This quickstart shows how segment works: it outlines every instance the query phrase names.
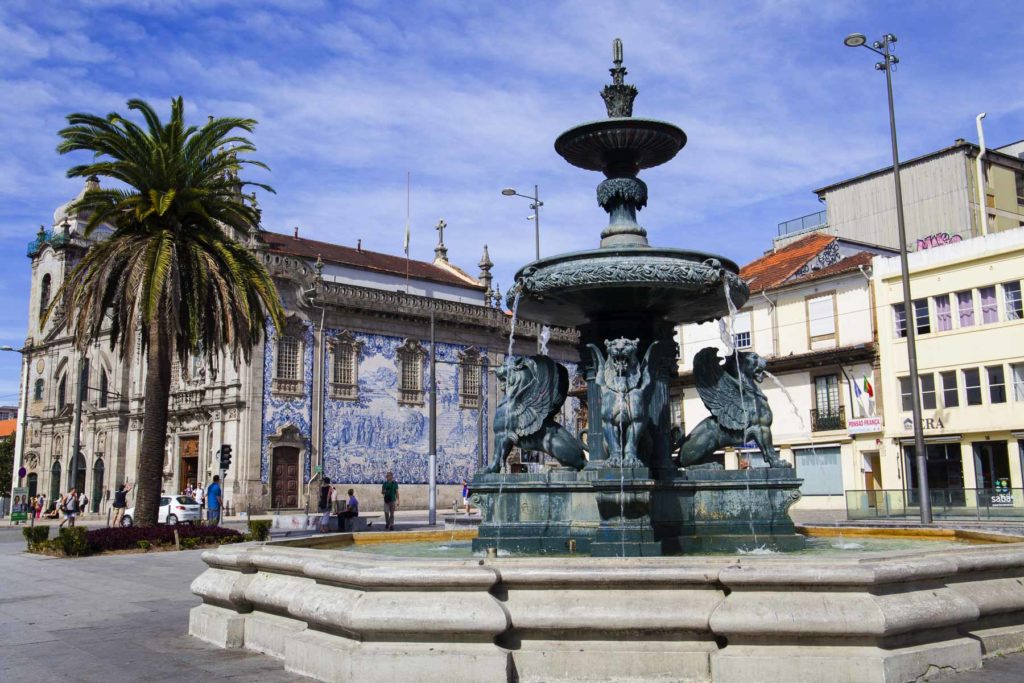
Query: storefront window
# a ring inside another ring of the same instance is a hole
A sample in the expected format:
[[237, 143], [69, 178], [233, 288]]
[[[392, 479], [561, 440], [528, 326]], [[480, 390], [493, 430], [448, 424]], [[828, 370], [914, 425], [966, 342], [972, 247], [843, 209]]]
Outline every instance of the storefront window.
[[1006, 442], [986, 441], [972, 443], [974, 453], [976, 485], [978, 489], [994, 489], [998, 481], [1009, 480], [1010, 474], [1008, 450]]
[[[960, 444], [956, 443], [926, 444], [926, 461], [927, 479], [933, 505], [965, 505], [963, 471]], [[908, 503], [912, 505], [918, 504], [918, 476], [913, 445], [904, 446], [905, 464]]]

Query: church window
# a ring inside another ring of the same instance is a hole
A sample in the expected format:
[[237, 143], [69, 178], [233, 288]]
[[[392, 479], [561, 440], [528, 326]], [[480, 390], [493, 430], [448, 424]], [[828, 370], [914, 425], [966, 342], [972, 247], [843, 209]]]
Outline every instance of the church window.
[[459, 403], [461, 408], [478, 408], [481, 402], [482, 374], [482, 358], [479, 352], [474, 348], [470, 348], [459, 354]]
[[67, 387], [67, 378], [65, 374], [59, 381], [56, 401], [57, 399], [57, 410], [58, 414], [62, 412], [67, 404], [67, 395], [66, 391]]
[[423, 370], [424, 350], [421, 344], [416, 340], [408, 339], [397, 351], [399, 366], [399, 393], [398, 400], [400, 404], [422, 405], [424, 401], [423, 396], [423, 384], [422, 380]]
[[37, 379], [34, 384], [33, 399], [35, 401], [42, 401], [44, 392], [44, 379]]
[[40, 318], [44, 315], [50, 303], [51, 287], [51, 278], [50, 274], [45, 274], [42, 278], [41, 282], [39, 314]]
[[98, 406], [101, 408], [106, 408], [108, 403], [108, 376], [105, 369], [101, 369], [99, 383], [99, 387]]
[[301, 344], [298, 338], [291, 336], [282, 336], [277, 343], [277, 355], [273, 388], [274, 392], [289, 394], [301, 394], [303, 390], [303, 384], [301, 374], [302, 365], [301, 354]]
[[362, 343], [346, 330], [335, 338], [332, 348], [332, 356], [330, 390], [331, 397], [340, 399], [351, 400], [358, 398], [358, 361], [359, 351]]

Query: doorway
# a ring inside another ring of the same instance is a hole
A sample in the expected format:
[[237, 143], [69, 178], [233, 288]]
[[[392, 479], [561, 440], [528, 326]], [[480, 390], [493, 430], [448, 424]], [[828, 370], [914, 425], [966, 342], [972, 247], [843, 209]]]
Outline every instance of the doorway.
[[55, 461], [51, 468], [51, 475], [49, 501], [56, 501], [59, 499], [61, 491], [61, 466], [59, 461]]
[[298, 508], [298, 474], [299, 448], [290, 446], [279, 446], [273, 449], [271, 481], [271, 508]]
[[986, 491], [990, 491], [996, 488], [1009, 489], [1010, 472], [1008, 449], [1006, 441], [983, 441], [972, 443], [975, 465], [976, 488]]
[[870, 452], [862, 453], [862, 469], [864, 477], [864, 488], [867, 493], [868, 507], [877, 507], [884, 495], [881, 484], [880, 477], [880, 463], [879, 452]]
[[179, 469], [178, 492], [183, 492], [190, 486], [195, 489], [198, 481], [199, 461], [199, 435], [179, 436]]
[[28, 474], [27, 479], [28, 496], [35, 497], [38, 493], [38, 476], [35, 472]]

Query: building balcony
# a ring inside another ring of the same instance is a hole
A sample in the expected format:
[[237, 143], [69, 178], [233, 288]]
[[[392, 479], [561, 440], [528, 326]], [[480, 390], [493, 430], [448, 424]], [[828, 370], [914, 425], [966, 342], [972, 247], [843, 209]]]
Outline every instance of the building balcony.
[[272, 392], [276, 394], [281, 394], [299, 396], [304, 395], [304, 385], [302, 379], [274, 378], [272, 382]]
[[783, 222], [778, 224], [778, 236], [782, 237], [806, 232], [827, 226], [827, 210], [817, 212]]
[[841, 430], [846, 429], [845, 416], [843, 405], [833, 409], [810, 409], [811, 432]]
[[329, 387], [330, 397], [334, 399], [350, 400], [354, 400], [358, 398], [358, 385], [349, 383], [330, 382]]

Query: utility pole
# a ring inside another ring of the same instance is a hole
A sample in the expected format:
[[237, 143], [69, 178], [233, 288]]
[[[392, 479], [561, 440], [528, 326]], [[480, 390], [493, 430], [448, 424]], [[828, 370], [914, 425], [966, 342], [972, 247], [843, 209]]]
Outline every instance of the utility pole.
[[436, 356], [435, 315], [432, 309], [430, 316], [430, 354], [429, 369], [430, 385], [429, 408], [429, 453], [428, 466], [429, 470], [428, 523], [432, 526], [436, 524], [437, 487], [436, 475], [437, 471], [436, 436], [437, 422]]

